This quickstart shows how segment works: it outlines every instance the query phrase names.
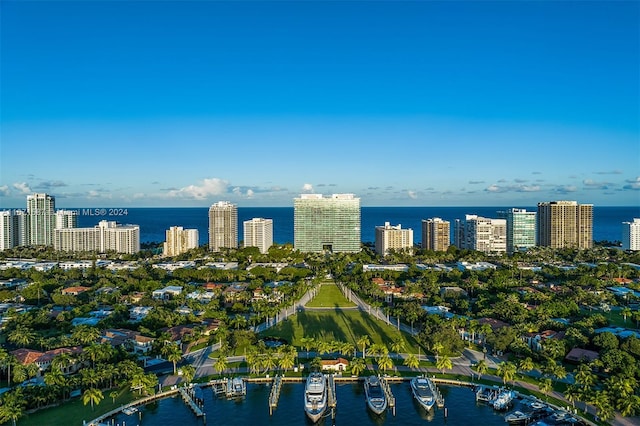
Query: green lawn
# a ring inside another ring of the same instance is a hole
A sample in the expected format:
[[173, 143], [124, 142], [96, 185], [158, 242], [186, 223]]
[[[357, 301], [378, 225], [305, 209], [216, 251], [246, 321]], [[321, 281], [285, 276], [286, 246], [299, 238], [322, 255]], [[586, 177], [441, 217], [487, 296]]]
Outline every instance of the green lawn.
[[119, 391], [119, 395], [115, 400], [115, 404], [110, 396], [111, 390], [103, 391], [104, 398], [99, 405], [94, 406], [93, 412], [90, 404], [84, 405], [81, 397], [65, 403], [59, 406], [37, 411], [31, 414], [26, 414], [18, 420], [17, 426], [59, 426], [82, 425], [84, 421], [89, 421], [102, 414], [138, 398], [137, 393], [134, 397], [128, 389]]
[[324, 308], [352, 307], [356, 306], [354, 303], [345, 298], [345, 297], [335, 283], [330, 282], [326, 282], [321, 285], [317, 294], [311, 301], [306, 304], [307, 307]]
[[383, 343], [390, 349], [390, 345], [399, 338], [403, 339], [405, 343], [404, 353], [418, 353], [418, 344], [412, 336], [402, 333], [392, 326], [388, 325], [364, 312], [356, 310], [344, 310], [336, 309], [324, 311], [306, 311], [300, 312], [290, 317], [276, 326], [262, 333], [262, 337], [274, 337], [284, 339], [298, 348], [302, 348], [301, 338], [306, 337], [312, 337], [319, 340], [347, 342], [356, 345], [359, 338], [366, 335], [372, 343]]

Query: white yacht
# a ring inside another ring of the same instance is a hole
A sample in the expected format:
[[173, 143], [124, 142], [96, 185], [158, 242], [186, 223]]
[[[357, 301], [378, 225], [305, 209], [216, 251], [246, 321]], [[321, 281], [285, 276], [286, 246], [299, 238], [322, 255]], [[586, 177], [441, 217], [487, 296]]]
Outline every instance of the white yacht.
[[307, 415], [313, 422], [317, 422], [324, 414], [327, 408], [327, 385], [325, 376], [321, 373], [317, 372], [312, 372], [307, 379], [305, 389], [305, 411]]
[[364, 387], [368, 407], [372, 411], [377, 414], [382, 414], [387, 407], [387, 399], [384, 391], [381, 385], [380, 380], [377, 376], [372, 376], [365, 378]]
[[410, 382], [413, 395], [416, 400], [425, 410], [429, 411], [432, 409], [436, 402], [435, 394], [434, 390], [434, 386], [428, 378], [424, 377], [414, 377]]

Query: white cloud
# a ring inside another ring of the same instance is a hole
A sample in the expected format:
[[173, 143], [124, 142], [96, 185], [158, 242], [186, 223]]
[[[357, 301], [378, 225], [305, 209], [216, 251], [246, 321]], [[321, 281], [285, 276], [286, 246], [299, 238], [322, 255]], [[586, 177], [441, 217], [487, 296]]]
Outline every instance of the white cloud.
[[305, 183], [302, 188], [302, 191], [306, 193], [313, 193], [313, 185], [308, 183]]
[[640, 176], [633, 180], [629, 180], [625, 181], [629, 184], [623, 186], [623, 189], [640, 190]]
[[408, 191], [407, 193], [409, 197], [409, 198], [413, 199], [417, 199], [418, 198], [418, 194], [414, 191]]
[[206, 199], [207, 197], [212, 196], [220, 195], [228, 192], [229, 183], [225, 180], [217, 178], [207, 178], [202, 181], [200, 185], [191, 185], [175, 190], [171, 190], [166, 194], [171, 198], [184, 198], [200, 200]]
[[577, 190], [576, 186], [572, 185], [563, 185], [565, 186], [560, 186], [556, 187], [554, 191], [559, 193], [563, 193], [564, 194], [573, 192], [577, 191]]
[[493, 184], [484, 190], [490, 192], [496, 193], [513, 192], [539, 192], [542, 188], [538, 185], [506, 185], [504, 186]]
[[608, 189], [609, 186], [611, 186], [611, 183], [594, 181], [590, 179], [585, 179], [584, 181], [583, 179], [583, 184], [589, 189]]
[[33, 192], [29, 186], [26, 182], [21, 182], [19, 183], [14, 183], [12, 186], [19, 191], [24, 194], [29, 194]]
[[10, 192], [9, 186], [7, 185], [2, 185], [4, 186], [0, 186], [0, 196], [9, 196]]

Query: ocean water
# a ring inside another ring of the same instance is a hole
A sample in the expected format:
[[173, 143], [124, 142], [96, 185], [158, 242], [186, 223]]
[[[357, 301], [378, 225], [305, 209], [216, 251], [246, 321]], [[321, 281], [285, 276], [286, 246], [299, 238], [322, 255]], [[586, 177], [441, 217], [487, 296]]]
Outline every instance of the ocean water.
[[[272, 415], [269, 414], [268, 401], [270, 389], [268, 385], [248, 384], [246, 397], [238, 400], [227, 400], [223, 398], [216, 398], [210, 388], [204, 389], [206, 422], [196, 417], [179, 396], [160, 400], [141, 409], [141, 415], [136, 414], [129, 416], [121, 414], [108, 422], [129, 426], [140, 425], [158, 426], [215, 425], [234, 426], [263, 425], [276, 426], [313, 425], [307, 418], [303, 408], [304, 384], [283, 384], [277, 408]], [[444, 397], [447, 410], [447, 419], [444, 415], [444, 409], [436, 409], [427, 414], [413, 399], [408, 382], [390, 385], [396, 401], [396, 416], [390, 410], [378, 417], [367, 409], [362, 383], [336, 385], [337, 407], [335, 418], [328, 417], [319, 421], [318, 425], [328, 426], [337, 425], [343, 426], [390, 425], [407, 426], [429, 424], [434, 426], [447, 425], [472, 425], [505, 426], [504, 413], [498, 413], [485, 404], [476, 403], [474, 394], [470, 388], [447, 386], [439, 386]]]
[[[208, 240], [208, 207], [204, 208], [149, 208], [105, 209], [104, 214], [83, 214], [83, 209], [79, 209], [79, 227], [95, 226], [100, 220], [113, 220], [122, 223], [140, 224], [142, 242], [161, 242], [165, 240], [165, 231], [172, 226], [179, 226], [198, 229], [200, 244], [206, 244]], [[428, 218], [439, 217], [452, 223], [457, 219], [462, 219], [467, 213], [487, 217], [497, 217], [497, 211], [505, 210], [510, 207], [361, 207], [361, 238], [363, 242], [373, 242], [375, 238], [375, 227], [389, 222], [393, 225], [401, 224], [403, 228], [411, 228], [414, 232], [414, 243], [419, 244], [421, 240], [421, 221]], [[632, 207], [604, 207], [594, 206], [594, 223], [593, 227], [594, 241], [620, 241], [622, 234], [622, 222], [640, 218], [640, 206]], [[293, 207], [238, 207], [239, 240], [242, 240], [242, 222], [257, 217], [273, 219], [274, 242], [279, 244], [293, 243]], [[531, 211], [536, 211], [537, 207], [521, 207]]]

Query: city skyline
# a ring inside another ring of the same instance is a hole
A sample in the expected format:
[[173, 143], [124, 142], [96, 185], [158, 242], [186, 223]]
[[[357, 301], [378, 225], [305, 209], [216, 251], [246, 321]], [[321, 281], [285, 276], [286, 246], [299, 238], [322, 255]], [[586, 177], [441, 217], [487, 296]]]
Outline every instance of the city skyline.
[[354, 193], [364, 206], [534, 206], [542, 200], [571, 200], [605, 206], [640, 205], [640, 39], [640, 2], [91, 2], [7, 2], [3, 3], [1, 21], [0, 208], [23, 208], [26, 194], [54, 193], [58, 207], [205, 207], [223, 199], [242, 206], [291, 206], [300, 193]]

